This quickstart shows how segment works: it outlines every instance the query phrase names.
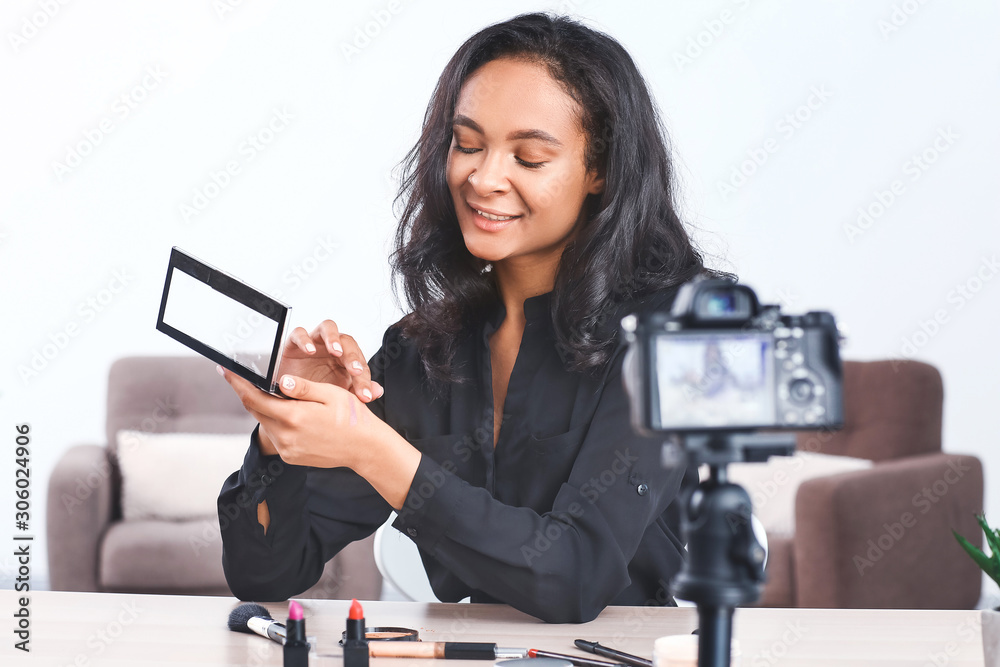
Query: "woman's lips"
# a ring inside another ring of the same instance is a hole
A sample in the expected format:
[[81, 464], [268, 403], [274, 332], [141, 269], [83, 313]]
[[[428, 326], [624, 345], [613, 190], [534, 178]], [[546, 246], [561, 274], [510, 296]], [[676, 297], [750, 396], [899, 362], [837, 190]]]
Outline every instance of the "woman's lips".
[[507, 227], [519, 219], [522, 216], [503, 216], [480, 210], [470, 205], [469, 206], [474, 224], [479, 228], [488, 232], [497, 232]]

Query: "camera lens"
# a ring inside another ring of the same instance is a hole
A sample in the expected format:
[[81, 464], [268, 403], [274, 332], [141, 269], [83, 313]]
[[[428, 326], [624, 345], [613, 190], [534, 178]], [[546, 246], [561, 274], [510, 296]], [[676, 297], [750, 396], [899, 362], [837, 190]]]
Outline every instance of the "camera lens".
[[793, 380], [789, 387], [789, 394], [792, 399], [797, 402], [804, 403], [810, 401], [814, 395], [814, 385], [812, 381], [804, 378]]

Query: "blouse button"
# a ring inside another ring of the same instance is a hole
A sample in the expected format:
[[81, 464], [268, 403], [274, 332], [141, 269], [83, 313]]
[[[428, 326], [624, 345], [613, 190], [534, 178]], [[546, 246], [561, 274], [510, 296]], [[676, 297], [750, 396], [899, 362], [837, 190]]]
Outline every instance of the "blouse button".
[[262, 485], [266, 487], [271, 485], [275, 479], [266, 473], [261, 476], [260, 480]]
[[407, 534], [412, 538], [416, 538], [418, 534], [418, 530], [414, 527], [410, 527], [406, 529]]
[[638, 485], [636, 490], [637, 490], [638, 495], [642, 496], [646, 495], [648, 491], [648, 487], [647, 485], [643, 483]]

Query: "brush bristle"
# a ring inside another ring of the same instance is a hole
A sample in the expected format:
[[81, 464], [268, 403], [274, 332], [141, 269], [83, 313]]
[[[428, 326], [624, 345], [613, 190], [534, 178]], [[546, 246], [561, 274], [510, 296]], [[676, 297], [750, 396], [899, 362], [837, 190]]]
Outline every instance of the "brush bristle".
[[228, 628], [233, 631], [255, 634], [247, 625], [248, 621], [255, 616], [269, 620], [273, 620], [267, 609], [262, 605], [255, 603], [244, 603], [232, 610], [228, 619]]

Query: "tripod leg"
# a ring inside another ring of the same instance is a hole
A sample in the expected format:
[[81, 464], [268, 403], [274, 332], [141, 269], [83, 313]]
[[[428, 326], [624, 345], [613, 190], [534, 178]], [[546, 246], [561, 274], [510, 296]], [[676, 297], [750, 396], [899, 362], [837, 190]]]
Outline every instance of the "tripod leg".
[[732, 630], [733, 608], [698, 604], [699, 626], [699, 653], [698, 663], [699, 667], [729, 667]]

